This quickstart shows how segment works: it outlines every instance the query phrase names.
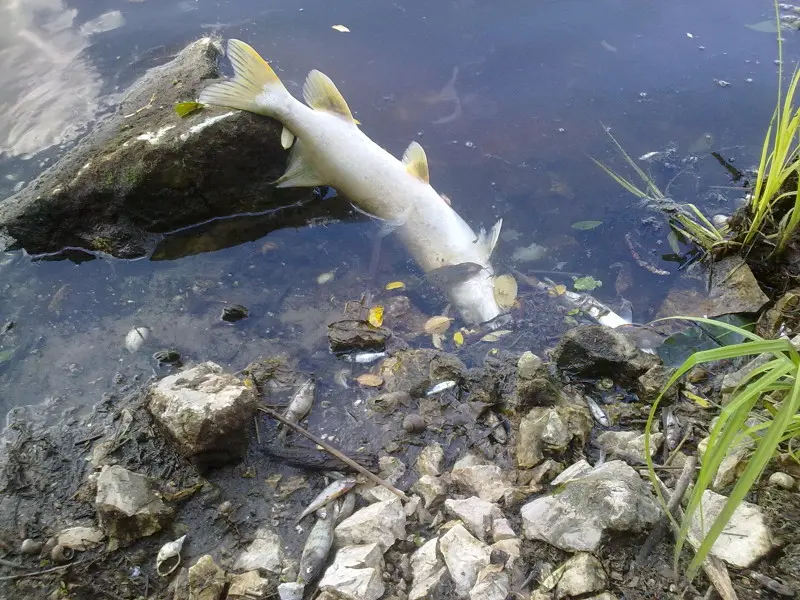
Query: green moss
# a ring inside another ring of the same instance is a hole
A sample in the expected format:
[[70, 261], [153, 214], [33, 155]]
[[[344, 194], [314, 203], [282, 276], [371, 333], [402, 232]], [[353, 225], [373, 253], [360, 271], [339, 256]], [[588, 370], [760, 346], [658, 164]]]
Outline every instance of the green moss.
[[111, 253], [112, 249], [113, 249], [112, 242], [109, 238], [102, 237], [98, 237], [91, 240], [91, 248], [95, 250], [107, 253]]

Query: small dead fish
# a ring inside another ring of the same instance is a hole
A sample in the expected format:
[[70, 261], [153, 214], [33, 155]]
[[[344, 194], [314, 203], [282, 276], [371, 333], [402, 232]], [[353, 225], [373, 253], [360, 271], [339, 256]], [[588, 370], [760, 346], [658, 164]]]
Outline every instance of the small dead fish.
[[361, 352], [359, 353], [343, 355], [344, 361], [360, 364], [368, 364], [376, 361], [386, 356], [386, 352]]
[[681, 439], [682, 429], [680, 421], [677, 418], [671, 408], [666, 408], [662, 414], [666, 442], [668, 450], [674, 450], [678, 445]]
[[349, 389], [348, 379], [350, 374], [350, 369], [346, 368], [338, 371], [334, 374], [334, 380], [336, 384], [345, 389]]
[[456, 386], [456, 382], [452, 380], [448, 380], [439, 383], [435, 385], [426, 392], [425, 396], [431, 396]]
[[447, 287], [461, 282], [476, 274], [485, 268], [481, 265], [473, 262], [458, 263], [460, 264], [447, 265], [436, 268], [426, 273], [429, 280], [440, 287]]
[[335, 506], [328, 506], [323, 516], [319, 516], [311, 530], [304, 546], [299, 565], [298, 583], [308, 584], [316, 580], [321, 574], [327, 560], [332, 544], [337, 511]]
[[586, 401], [593, 418], [601, 425], [605, 427], [610, 426], [610, 421], [604, 410], [600, 406], [596, 401], [591, 398], [587, 396]]
[[[311, 378], [301, 385], [297, 392], [295, 393], [283, 414], [283, 418], [292, 423], [298, 424], [310, 411], [314, 402], [316, 386], [313, 378]], [[278, 436], [282, 439], [287, 435], [288, 428], [284, 427]]]
[[357, 482], [355, 478], [345, 478], [334, 481], [315, 497], [305, 510], [301, 514], [297, 520], [298, 522], [308, 515], [314, 512], [329, 503], [345, 494], [355, 486]]
[[48, 310], [53, 313], [60, 314], [61, 305], [69, 293], [71, 288], [70, 284], [64, 284], [56, 291], [48, 305]]
[[352, 515], [355, 509], [356, 497], [355, 493], [351, 491], [346, 494], [339, 504], [339, 507], [336, 516], [336, 525], [337, 525]]

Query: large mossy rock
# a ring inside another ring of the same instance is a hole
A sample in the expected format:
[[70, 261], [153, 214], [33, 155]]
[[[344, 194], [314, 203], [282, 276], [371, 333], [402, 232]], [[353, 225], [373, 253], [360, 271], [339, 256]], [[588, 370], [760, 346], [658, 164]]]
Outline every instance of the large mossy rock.
[[284, 170], [286, 158], [280, 143], [281, 124], [271, 119], [237, 111], [207, 108], [182, 118], [173, 110], [176, 103], [196, 99], [209, 80], [221, 77], [217, 63], [221, 45], [213, 38], [203, 38], [188, 45], [171, 62], [151, 70], [131, 86], [115, 113], [106, 119], [76, 147], [16, 195], [0, 202], [0, 248], [22, 248], [32, 253], [56, 252], [67, 246], [103, 251], [119, 257], [136, 257], [149, 254], [163, 233], [218, 217], [288, 205], [311, 193], [307, 190], [277, 190], [271, 184]]

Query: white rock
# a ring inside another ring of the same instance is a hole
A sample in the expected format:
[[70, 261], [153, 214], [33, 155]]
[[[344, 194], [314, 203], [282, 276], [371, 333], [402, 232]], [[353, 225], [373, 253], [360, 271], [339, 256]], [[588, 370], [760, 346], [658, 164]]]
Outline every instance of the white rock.
[[451, 577], [455, 584], [457, 595], [466, 597], [477, 581], [478, 575], [482, 568], [489, 564], [491, 551], [487, 545], [471, 535], [463, 525], [458, 524], [453, 527], [440, 538], [439, 547]]
[[537, 498], [521, 508], [525, 536], [529, 539], [540, 539], [565, 551], [595, 551], [599, 546], [605, 531], [641, 531], [659, 518], [660, 510], [649, 488], [635, 470], [622, 461], [609, 461], [579, 478], [565, 484], [558, 494]]
[[383, 594], [385, 590], [380, 570], [373, 568], [350, 568], [339, 565], [334, 562], [326, 571], [319, 583], [319, 590], [332, 592], [336, 598], [340, 598], [344, 600], [378, 600]]
[[134, 327], [126, 334], [125, 341], [125, 346], [131, 353], [138, 351], [144, 344], [149, 337], [151, 331], [146, 327]]
[[468, 492], [476, 495], [481, 499], [491, 502], [495, 502], [502, 498], [507, 489], [511, 487], [504, 479], [502, 470], [497, 465], [485, 465], [477, 463], [475, 457], [468, 455], [455, 464], [452, 471], [452, 478], [455, 483]]
[[179, 452], [202, 466], [211, 466], [243, 457], [247, 447], [249, 428], [257, 407], [257, 395], [234, 376], [223, 371], [222, 367], [212, 362], [206, 362], [195, 367], [164, 378], [150, 388], [148, 407], [157, 423], [173, 440]]
[[593, 468], [585, 459], [581, 459], [566, 469], [551, 481], [551, 486], [558, 486], [574, 480], [579, 479], [591, 471]]
[[477, 581], [474, 587], [469, 591], [469, 600], [506, 600], [510, 591], [510, 577], [504, 570], [502, 565], [489, 564], [482, 569], [478, 575]]
[[406, 516], [400, 498], [394, 497], [388, 500], [370, 505], [356, 512], [351, 516], [340, 523], [335, 530], [334, 544], [338, 547], [365, 544], [375, 542], [379, 544], [384, 552], [397, 540], [405, 537]]
[[[729, 447], [725, 457], [722, 461], [711, 485], [711, 489], [715, 491], [721, 491], [729, 485], [733, 483], [740, 473], [744, 462], [749, 458], [755, 445], [754, 439], [747, 437], [743, 437]], [[706, 450], [709, 438], [707, 437], [699, 442], [697, 452], [698, 455], [701, 459]], [[750, 426], [756, 423], [751, 421]]]
[[438, 538], [433, 538], [421, 546], [411, 557], [412, 584], [408, 600], [437, 600], [440, 596], [438, 589], [446, 575], [447, 569], [437, 552]]
[[244, 571], [257, 570], [264, 573], [280, 574], [283, 564], [284, 556], [281, 537], [266, 526], [263, 526], [256, 531], [255, 538], [248, 548], [239, 555], [234, 564], [234, 569]]
[[448, 513], [462, 521], [468, 530], [472, 534], [482, 541], [486, 541], [488, 536], [492, 530], [493, 520], [496, 518], [501, 518], [502, 514], [497, 506], [490, 502], [481, 499], [477, 497], [472, 497], [462, 500], [449, 499], [445, 501], [445, 508]]
[[196, 561], [194, 565], [188, 569], [188, 594], [189, 600], [219, 600], [226, 584], [225, 571], [215, 564], [213, 558], [209, 555], [204, 555]]
[[100, 529], [96, 527], [87, 527], [79, 526], [69, 528], [62, 531], [57, 535], [58, 544], [64, 547], [80, 551], [85, 551], [100, 544], [105, 536], [104, 532]]
[[492, 540], [495, 542], [501, 541], [507, 539], [512, 539], [517, 538], [517, 535], [506, 518], [494, 518], [492, 522]]
[[790, 475], [786, 473], [780, 472], [775, 472], [770, 475], [768, 482], [771, 485], [779, 487], [783, 489], [790, 490], [794, 488], [796, 484], [795, 479]]
[[[749, 568], [772, 550], [773, 546], [772, 536], [760, 507], [744, 500], [736, 509], [724, 530], [712, 547], [712, 554], [732, 565], [742, 568]], [[689, 541], [697, 548], [704, 535], [703, 525], [706, 531], [710, 528], [726, 502], [728, 498], [707, 489], [702, 498], [701, 505], [693, 516], [689, 532]]]
[[285, 582], [278, 585], [277, 589], [280, 600], [303, 600], [305, 584], [294, 582]]
[[[613, 455], [614, 451], [619, 451], [634, 455], [644, 460], [645, 456], [645, 434], [634, 431], [606, 431], [597, 436], [596, 443], [599, 448], [607, 452], [608, 455]], [[663, 442], [664, 436], [662, 433], [656, 433], [651, 436], [650, 453], [651, 457], [655, 455]]]
[[227, 594], [226, 600], [245, 599], [249, 599], [255, 597], [265, 597], [270, 588], [270, 581], [261, 577], [257, 571], [253, 570], [245, 573], [231, 575], [230, 584]]
[[490, 546], [491, 551], [498, 550], [506, 553], [509, 557], [505, 564], [506, 569], [511, 569], [520, 558], [521, 556], [521, 545], [522, 541], [518, 538], [508, 538], [496, 542]]
[[441, 476], [444, 462], [444, 452], [441, 445], [437, 443], [432, 443], [421, 450], [417, 457], [415, 464], [415, 469], [420, 476], [429, 475], [435, 477]]
[[375, 543], [352, 546], [347, 546], [342, 548], [337, 551], [334, 562], [342, 566], [352, 568], [374, 568], [379, 570], [383, 570], [383, 554], [380, 545]]
[[607, 577], [603, 567], [599, 560], [589, 553], [579, 552], [572, 557], [547, 577], [542, 583], [540, 590], [550, 592], [555, 591], [555, 597], [559, 599], [567, 597], [580, 596], [588, 593], [597, 592], [605, 588], [607, 584]]
[[520, 468], [530, 468], [539, 464], [543, 460], [545, 451], [563, 451], [568, 445], [572, 437], [567, 422], [561, 415], [558, 407], [534, 407], [521, 419], [517, 447], [517, 463]]
[[440, 478], [430, 475], [422, 475], [419, 480], [415, 482], [411, 489], [411, 491], [417, 494], [422, 498], [426, 508], [431, 509], [435, 509], [446, 499], [447, 491], [447, 487]]

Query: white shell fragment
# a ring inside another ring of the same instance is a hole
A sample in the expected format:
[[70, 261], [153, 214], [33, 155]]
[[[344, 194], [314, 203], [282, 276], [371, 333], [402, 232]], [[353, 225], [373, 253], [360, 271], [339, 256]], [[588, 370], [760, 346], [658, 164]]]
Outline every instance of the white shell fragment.
[[163, 545], [159, 551], [156, 558], [156, 570], [159, 575], [163, 577], [168, 575], [177, 569], [181, 562], [180, 552], [187, 536], [185, 534], [179, 538]]
[[126, 349], [133, 353], [140, 349], [148, 338], [150, 334], [150, 330], [146, 327], [134, 327], [126, 334], [125, 341], [125, 345]]

